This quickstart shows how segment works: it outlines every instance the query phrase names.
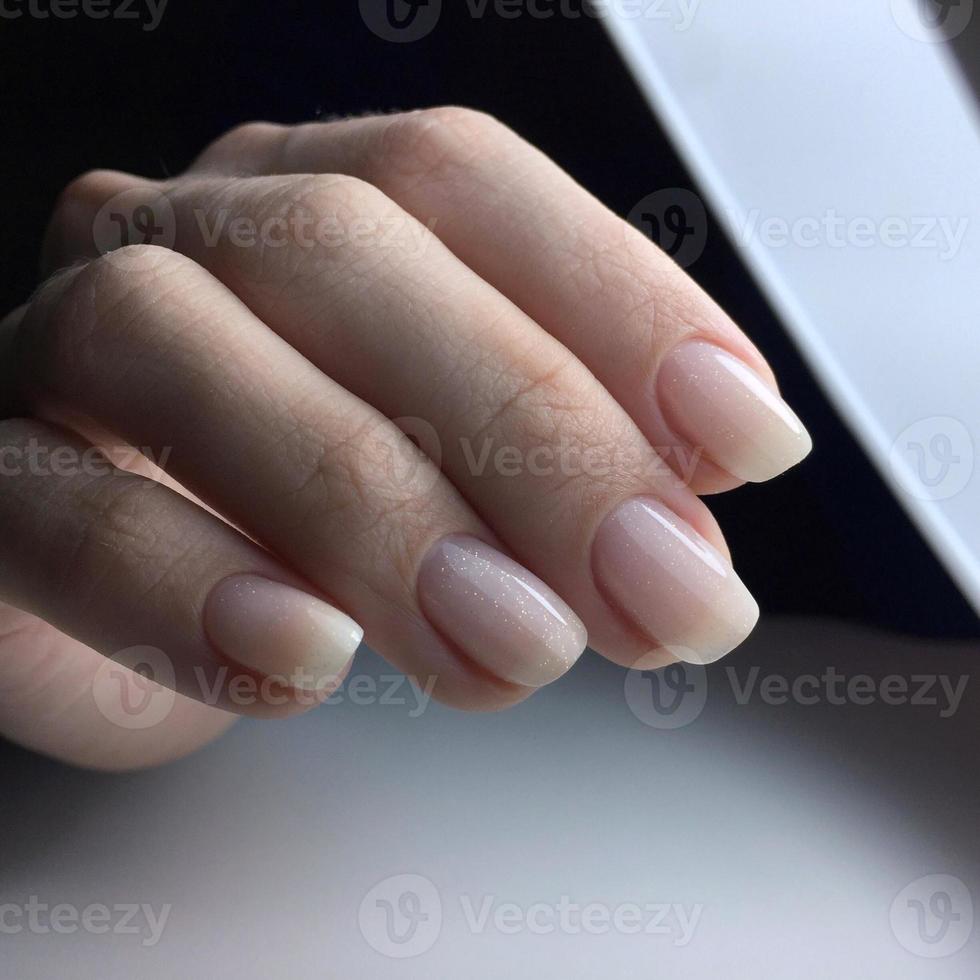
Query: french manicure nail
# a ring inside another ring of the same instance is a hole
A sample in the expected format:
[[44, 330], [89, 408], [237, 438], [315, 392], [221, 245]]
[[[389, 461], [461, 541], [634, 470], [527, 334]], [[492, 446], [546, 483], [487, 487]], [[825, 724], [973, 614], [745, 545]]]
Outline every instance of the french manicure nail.
[[781, 397], [747, 364], [720, 347], [702, 340], [684, 341], [667, 354], [659, 369], [657, 387], [661, 408], [669, 425], [694, 446], [701, 447], [710, 459], [737, 478], [751, 482], [765, 482], [797, 464], [809, 454], [813, 443], [801, 421]]
[[643, 497], [625, 501], [599, 527], [593, 546], [593, 566], [598, 586], [612, 603], [648, 637], [682, 661], [709, 664], [728, 654], [748, 636], [760, 616], [758, 606], [727, 560], [695, 530], [656, 499]]
[[540, 687], [557, 679], [572, 666], [587, 646], [586, 628], [565, 602], [537, 577], [489, 545], [469, 536], [451, 535], [434, 544], [422, 562], [418, 582], [419, 602], [424, 613], [434, 626], [476, 662], [505, 680], [528, 687]]
[[361, 627], [347, 615], [316, 597], [287, 585], [252, 575], [237, 575], [225, 579], [212, 590], [205, 607], [205, 629], [211, 641], [225, 656], [250, 669], [301, 690], [321, 691], [338, 679], [351, 660], [364, 635]]

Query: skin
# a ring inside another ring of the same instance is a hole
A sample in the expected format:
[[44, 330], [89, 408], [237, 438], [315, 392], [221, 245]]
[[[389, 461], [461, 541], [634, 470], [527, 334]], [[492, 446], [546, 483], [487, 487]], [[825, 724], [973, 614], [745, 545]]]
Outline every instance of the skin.
[[[591, 646], [623, 666], [664, 664], [671, 657], [632, 624], [596, 585], [590, 551], [598, 526], [619, 503], [643, 495], [662, 502], [727, 558], [725, 539], [700, 495], [732, 489], [741, 482], [703, 455], [685, 481], [670, 471], [655, 449], [678, 442], [649, 392], [661, 358], [687, 338], [707, 340], [739, 358], [775, 391], [775, 380], [762, 355], [706, 294], [648, 240], [611, 213], [546, 158], [496, 121], [470, 109], [443, 109], [290, 128], [256, 122], [217, 139], [187, 173], [164, 184], [107, 170], [85, 174], [64, 190], [51, 220], [43, 256], [45, 280], [31, 301], [0, 323], [0, 446], [19, 450], [112, 448], [121, 471], [110, 476], [14, 474], [0, 483], [0, 519], [10, 530], [0, 566], [0, 734], [79, 765], [112, 770], [154, 765], [183, 756], [220, 735], [240, 713], [279, 718], [312, 706], [285, 688], [278, 703], [240, 705], [221, 689], [218, 707], [195, 700], [192, 667], [204, 665], [211, 679], [222, 665], [201, 626], [210, 591], [229, 574], [254, 573], [322, 598], [363, 625], [369, 645], [415, 678], [437, 677], [435, 698], [466, 710], [498, 710], [533, 693], [466, 655], [427, 621], [417, 595], [418, 569], [432, 545], [449, 535], [467, 535], [493, 546], [547, 583], [585, 622]], [[175, 657], [177, 694], [167, 718], [145, 731], [114, 723], [90, 696], [110, 653], [138, 645], [147, 634]], [[595, 472], [504, 475], [492, 466], [477, 474], [460, 446], [487, 438], [523, 451], [563, 444], [589, 454]], [[167, 200], [174, 240], [99, 255], [99, 222], [119, 194], [130, 209]], [[239, 245], [213, 232], [230, 214], [262, 223], [296, 215], [329, 223], [331, 242]], [[389, 460], [407, 450], [403, 430], [438, 444], [441, 467], [424, 458], [396, 475]], [[165, 468], [134, 452], [118, 454], [121, 446], [140, 446]]]

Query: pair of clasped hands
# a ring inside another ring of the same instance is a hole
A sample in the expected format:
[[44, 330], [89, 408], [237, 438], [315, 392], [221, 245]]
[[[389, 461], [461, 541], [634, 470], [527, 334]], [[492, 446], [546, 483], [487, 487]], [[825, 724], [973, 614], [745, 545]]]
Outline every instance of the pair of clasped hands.
[[[185, 174], [162, 183], [108, 170], [85, 174], [63, 191], [47, 232], [43, 286], [0, 324], [0, 735], [82, 766], [123, 769], [162, 763], [205, 745], [241, 714], [282, 718], [322, 702], [342, 683], [362, 638], [401, 671], [432, 683], [434, 698], [466, 710], [492, 710], [515, 704], [568, 671], [588, 645], [619, 665], [652, 669], [677, 661], [711, 663], [735, 648], [753, 629], [759, 609], [733, 568], [723, 535], [701, 497], [774, 477], [807, 455], [811, 442], [755, 346], [677, 265], [508, 128], [475, 110], [441, 108], [404, 114], [297, 126], [251, 123], [218, 138]], [[179, 693], [154, 725], [115, 724], [104, 704], [114, 685], [134, 704], [145, 694], [139, 664], [157, 657], [167, 666], [152, 680]], [[106, 250], [103, 241], [132, 242], [148, 226], [154, 241]]]

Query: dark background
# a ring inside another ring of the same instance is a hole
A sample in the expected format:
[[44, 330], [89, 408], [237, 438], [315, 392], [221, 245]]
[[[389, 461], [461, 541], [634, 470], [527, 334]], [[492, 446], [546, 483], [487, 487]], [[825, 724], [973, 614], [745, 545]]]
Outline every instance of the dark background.
[[[80, 171], [103, 166], [160, 177], [181, 171], [205, 143], [235, 123], [260, 117], [288, 123], [332, 115], [457, 103], [488, 110], [537, 144], [621, 215], [652, 190], [693, 186], [596, 20], [587, 15], [473, 19], [465, 2], [447, 1], [436, 29], [422, 40], [400, 45], [379, 39], [364, 25], [355, 0], [253, 4], [224, 0], [170, 0], [157, 30], [145, 31], [139, 20], [0, 18], [0, 182], [4, 220], [0, 230], [0, 305], [5, 310], [26, 300], [36, 283], [36, 261], [45, 222], [59, 189]], [[709, 221], [708, 246], [690, 271], [745, 328], [772, 361], [784, 390], [813, 433], [816, 449], [806, 464], [768, 485], [748, 487], [712, 501], [743, 576], [767, 612], [794, 612], [851, 617], [913, 633], [940, 636], [980, 636], [974, 616], [831, 409], [716, 224]]]

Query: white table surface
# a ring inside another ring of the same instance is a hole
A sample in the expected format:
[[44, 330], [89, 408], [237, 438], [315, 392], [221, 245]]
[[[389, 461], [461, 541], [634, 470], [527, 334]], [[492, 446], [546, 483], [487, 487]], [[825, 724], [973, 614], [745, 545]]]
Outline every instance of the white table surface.
[[[903, 889], [926, 902], [932, 875], [952, 875], [973, 899], [980, 897], [980, 784], [976, 778], [980, 685], [970, 679], [955, 712], [934, 681], [939, 704], [886, 705], [880, 682], [903, 677], [912, 694], [923, 674], [968, 678], [977, 662], [976, 644], [902, 640], [829, 621], [771, 620], [730, 661], [712, 668], [672, 717], [646, 709], [642, 677], [630, 675], [590, 655], [566, 678], [516, 710], [493, 716], [468, 716], [433, 705], [411, 718], [414, 704], [355, 704], [349, 700], [288, 723], [240, 723], [221, 743], [165, 770], [117, 778], [74, 771], [19, 752], [2, 750], [0, 903], [145, 904], [170, 915], [156, 946], [149, 934], [0, 934], [0, 971], [5, 978], [99, 977], [974, 979], [980, 974], [980, 944], [959, 895], [946, 941], [963, 948], [941, 960], [919, 935], [907, 892], [893, 926], [889, 914]], [[503, 932], [493, 924], [500, 904], [515, 903], [525, 913], [539, 902], [681, 907], [665, 920], [671, 932], [649, 935]], [[423, 876], [411, 882], [438, 935], [416, 932], [413, 958], [389, 959], [376, 899], [397, 901], [400, 882], [373, 894], [359, 923], [361, 903], [377, 883], [399, 875]], [[874, 703], [812, 704], [762, 697], [758, 683], [768, 676], [818, 676], [833, 664], [848, 679], [875, 677]], [[372, 655], [364, 655], [354, 673], [379, 677], [391, 672]], [[702, 908], [690, 941], [684, 946], [680, 915]], [[492, 902], [489, 926], [474, 925], [486, 895]], [[673, 731], [650, 726], [665, 716], [689, 722]], [[759, 667], [757, 686], [746, 702], [739, 693]]]

